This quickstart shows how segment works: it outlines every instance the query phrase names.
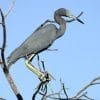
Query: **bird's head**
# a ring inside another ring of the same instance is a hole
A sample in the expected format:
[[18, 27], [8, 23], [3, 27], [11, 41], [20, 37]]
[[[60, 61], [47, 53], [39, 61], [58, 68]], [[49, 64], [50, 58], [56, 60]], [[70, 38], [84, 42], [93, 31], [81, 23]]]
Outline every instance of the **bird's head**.
[[64, 16], [70, 18], [76, 18], [71, 14], [70, 10], [63, 8], [61, 8], [57, 10], [56, 9], [55, 14], [59, 16]]
[[70, 10], [63, 8], [59, 8], [61, 9], [56, 10], [55, 15], [60, 16], [64, 16], [70, 19], [71, 21], [71, 19], [74, 20], [75, 20], [83, 24], [83, 22], [72, 14]]

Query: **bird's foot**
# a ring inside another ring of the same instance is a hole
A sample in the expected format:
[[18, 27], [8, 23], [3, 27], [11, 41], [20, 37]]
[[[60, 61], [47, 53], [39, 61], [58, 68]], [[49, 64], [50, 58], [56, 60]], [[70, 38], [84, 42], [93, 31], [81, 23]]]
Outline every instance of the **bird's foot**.
[[41, 72], [41, 74], [38, 78], [40, 79], [40, 81], [44, 82], [48, 82], [51, 81], [52, 77], [47, 71], [45, 72]]

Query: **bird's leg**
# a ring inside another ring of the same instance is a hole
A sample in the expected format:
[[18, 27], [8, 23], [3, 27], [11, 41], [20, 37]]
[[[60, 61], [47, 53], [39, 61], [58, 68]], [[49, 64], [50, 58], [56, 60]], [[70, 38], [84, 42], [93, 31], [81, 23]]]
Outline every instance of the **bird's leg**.
[[50, 81], [52, 78], [49, 74], [48, 72], [42, 72], [30, 63], [30, 60], [37, 54], [32, 54], [27, 60], [26, 58], [25, 64], [28, 68], [30, 70], [36, 75], [37, 75], [40, 80], [40, 81], [45, 82], [46, 81]]

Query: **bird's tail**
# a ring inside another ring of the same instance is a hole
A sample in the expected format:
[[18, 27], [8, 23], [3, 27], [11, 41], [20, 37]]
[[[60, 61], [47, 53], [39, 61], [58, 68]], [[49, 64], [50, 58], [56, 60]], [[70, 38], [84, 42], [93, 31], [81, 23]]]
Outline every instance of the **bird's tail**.
[[7, 62], [8, 66], [7, 64], [8, 68], [9, 69], [11, 65], [15, 63], [15, 61], [11, 59], [13, 58], [12, 55], [13, 57], [12, 53], [7, 59]]
[[11, 65], [15, 63], [20, 57], [20, 53], [22, 53], [19, 51], [22, 51], [21, 48], [18, 48], [16, 49], [9, 55], [7, 59], [8, 69], [9, 69]]

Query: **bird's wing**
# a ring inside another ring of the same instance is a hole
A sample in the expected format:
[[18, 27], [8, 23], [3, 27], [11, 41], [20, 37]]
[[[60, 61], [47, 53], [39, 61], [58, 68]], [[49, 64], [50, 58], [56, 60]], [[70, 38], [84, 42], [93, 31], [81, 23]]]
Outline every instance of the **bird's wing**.
[[32, 52], [36, 53], [46, 48], [50, 45], [51, 45], [54, 40], [55, 40], [56, 34], [57, 29], [56, 28], [53, 24], [48, 24], [50, 25], [46, 25], [46, 26], [42, 28], [37, 31], [36, 31], [24, 41], [22, 45], [20, 45], [24, 48], [27, 48], [27, 53], [25, 54], [29, 53], [28, 54], [31, 52]]

